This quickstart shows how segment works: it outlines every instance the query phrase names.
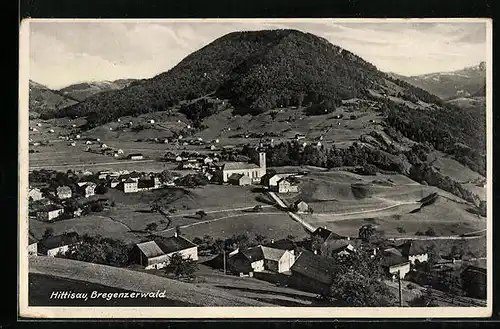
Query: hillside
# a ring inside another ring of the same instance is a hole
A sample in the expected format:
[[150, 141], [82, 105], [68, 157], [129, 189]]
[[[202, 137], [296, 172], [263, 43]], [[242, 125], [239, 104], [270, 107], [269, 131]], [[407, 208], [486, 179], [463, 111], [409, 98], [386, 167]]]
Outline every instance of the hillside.
[[122, 89], [128, 86], [133, 82], [137, 80], [133, 79], [118, 79], [120, 80], [110, 81], [86, 82], [71, 85], [66, 87], [59, 90], [64, 96], [70, 97], [79, 101], [82, 101], [91, 96], [103, 92], [113, 90], [117, 90]]
[[391, 73], [393, 77], [400, 79], [440, 97], [445, 100], [461, 97], [475, 96], [478, 91], [485, 86], [486, 80], [486, 69], [485, 62], [482, 62], [475, 66], [465, 68], [460, 70], [449, 72], [440, 72], [408, 77]]
[[62, 93], [56, 90], [52, 90], [45, 86], [36, 82], [29, 80], [29, 107], [30, 117], [37, 117], [42, 114], [47, 115], [53, 114], [57, 111], [66, 107], [77, 103], [78, 101], [70, 96], [63, 95]]

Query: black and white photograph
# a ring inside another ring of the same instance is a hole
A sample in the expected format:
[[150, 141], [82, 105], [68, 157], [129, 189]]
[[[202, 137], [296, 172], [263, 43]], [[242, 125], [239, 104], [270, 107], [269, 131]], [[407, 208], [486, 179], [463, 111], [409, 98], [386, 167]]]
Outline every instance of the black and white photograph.
[[20, 315], [35, 318], [146, 318], [443, 317], [490, 317], [492, 304], [492, 150], [491, 23], [490, 19], [24, 19], [20, 29], [19, 298]]

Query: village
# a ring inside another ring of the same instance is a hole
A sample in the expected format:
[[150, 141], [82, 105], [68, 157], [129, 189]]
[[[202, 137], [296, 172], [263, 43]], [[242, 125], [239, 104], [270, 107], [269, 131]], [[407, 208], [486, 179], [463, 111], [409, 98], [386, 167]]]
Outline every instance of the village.
[[[289, 203], [289, 199], [299, 193], [301, 181], [308, 176], [304, 171], [277, 172], [266, 165], [265, 144], [261, 143], [255, 147], [258, 157], [256, 163], [241, 161], [224, 161], [233, 150], [227, 148], [221, 153], [215, 145], [218, 141], [214, 140], [208, 151], [202, 154], [197, 152], [165, 153], [163, 161], [173, 164], [175, 171], [152, 172], [148, 173], [123, 170], [101, 170], [94, 173], [88, 170], [58, 172], [41, 170], [30, 174], [29, 204], [31, 217], [40, 222], [53, 223], [76, 218], [85, 221], [85, 216], [115, 207], [115, 202], [104, 196], [111, 190], [124, 195], [132, 195], [178, 188], [193, 188], [207, 185], [255, 188], [268, 198], [268, 206], [285, 214], [302, 228], [307, 237], [299, 240], [291, 235], [278, 239], [272, 236], [250, 239], [241, 235], [237, 238], [233, 235], [217, 241], [209, 237], [189, 239], [184, 235], [180, 226], [164, 230], [167, 236], [148, 229], [139, 242], [128, 243], [127, 265], [157, 274], [174, 262], [204, 263], [226, 275], [238, 276], [242, 280], [264, 280], [280, 286], [316, 294], [321, 298], [328, 296], [335, 279], [338, 257], [362, 254], [378, 260], [384, 271], [388, 286], [393, 282], [399, 289], [401, 302], [401, 290], [418, 283], [428, 286], [430, 281], [421, 277], [445, 277], [456, 270], [458, 256], [452, 255], [446, 260], [437, 261], [436, 256], [424, 241], [396, 240], [378, 236], [375, 228], [370, 223], [360, 226], [358, 235], [342, 235], [321, 226], [313, 225], [303, 218], [314, 214], [314, 207], [299, 198]], [[86, 238], [73, 231], [53, 235], [48, 228], [42, 239], [36, 240], [30, 235], [29, 255], [36, 256], [71, 258]], [[461, 268], [458, 280], [465, 280], [464, 296], [485, 299], [486, 270], [482, 266], [470, 265]], [[114, 150], [101, 143], [99, 148], [107, 152], [133, 161], [145, 159], [142, 153], [130, 153], [126, 158], [122, 149]], [[263, 211], [263, 205], [258, 204], [243, 211], [259, 213]], [[165, 213], [160, 207], [158, 211], [170, 222], [175, 209]], [[196, 276], [194, 269], [180, 274], [179, 278]], [[195, 213], [201, 220], [208, 215], [202, 209]], [[295, 139], [298, 143], [306, 137], [297, 135]], [[407, 283], [408, 287], [402, 287], [402, 281]], [[100, 143], [96, 140], [84, 144]]]

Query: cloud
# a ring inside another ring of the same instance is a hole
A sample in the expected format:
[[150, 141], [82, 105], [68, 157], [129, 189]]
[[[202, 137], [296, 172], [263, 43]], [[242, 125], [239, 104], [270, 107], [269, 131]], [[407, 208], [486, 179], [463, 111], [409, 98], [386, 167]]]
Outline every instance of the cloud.
[[168, 70], [174, 66], [186, 56], [225, 34], [235, 31], [291, 28], [314, 34], [355, 53], [383, 70], [409, 75], [454, 70], [473, 65], [485, 60], [485, 23], [373, 23], [345, 22], [339, 23], [334, 20], [292, 21], [281, 20], [273, 21], [242, 20], [238, 21], [221, 21], [133, 22], [114, 21], [100, 22], [81, 21], [73, 22], [30, 22], [30, 78], [52, 88], [60, 88], [72, 83], [84, 81], [111, 80], [121, 78], [147, 78]]

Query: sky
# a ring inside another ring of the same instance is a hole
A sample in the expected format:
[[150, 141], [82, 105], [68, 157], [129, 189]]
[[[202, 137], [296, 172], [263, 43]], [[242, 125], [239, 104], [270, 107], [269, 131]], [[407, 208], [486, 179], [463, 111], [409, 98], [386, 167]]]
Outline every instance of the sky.
[[380, 70], [409, 76], [437, 72], [451, 71], [475, 65], [486, 60], [486, 24], [482, 22], [385, 22], [372, 22], [323, 20], [295, 21], [280, 20], [276, 21], [239, 20], [229, 21], [135, 21], [29, 21], [29, 69], [30, 79], [56, 90], [74, 83], [89, 81], [114, 80], [124, 78], [149, 78], [170, 69], [188, 55], [227, 33], [238, 31], [291, 28], [321, 36], [334, 44], [353, 52], [374, 65]]

